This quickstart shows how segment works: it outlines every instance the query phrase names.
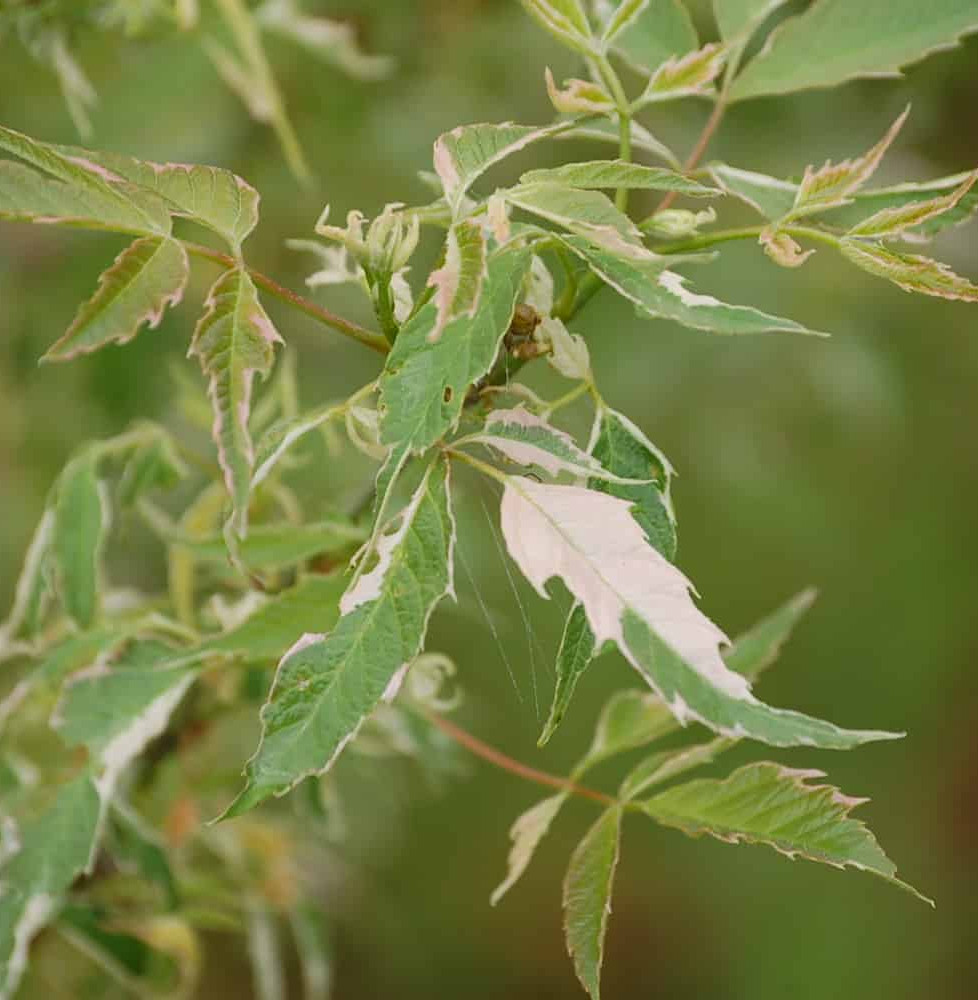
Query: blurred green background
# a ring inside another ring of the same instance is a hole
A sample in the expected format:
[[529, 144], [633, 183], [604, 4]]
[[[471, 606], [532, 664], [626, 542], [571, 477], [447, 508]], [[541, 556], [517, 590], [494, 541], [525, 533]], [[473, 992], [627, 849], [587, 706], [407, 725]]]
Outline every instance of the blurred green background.
[[[609, 935], [605, 996], [762, 1000], [875, 997], [965, 1000], [978, 990], [978, 798], [975, 607], [978, 602], [978, 309], [911, 297], [820, 252], [800, 273], [776, 269], [751, 245], [735, 245], [715, 265], [691, 272], [699, 289], [773, 310], [834, 334], [830, 341], [786, 336], [725, 339], [635, 319], [629, 309], [602, 294], [580, 318], [605, 398], [635, 419], [676, 464], [681, 567], [696, 581], [706, 611], [733, 635], [806, 585], [819, 587], [821, 599], [761, 689], [765, 699], [851, 725], [908, 730], [908, 739], [842, 755], [797, 751], [777, 755], [792, 765], [823, 768], [847, 793], [874, 797], [861, 811], [908, 880], [938, 901], [936, 912], [868, 876], [788, 861], [764, 849], [700, 842], [633, 820], [627, 827]], [[94, 144], [144, 157], [211, 162], [239, 171], [262, 192], [263, 222], [250, 244], [252, 264], [298, 288], [312, 261], [283, 248], [287, 237], [307, 236], [324, 203], [374, 214], [386, 201], [427, 199], [415, 172], [429, 168], [432, 139], [455, 124], [483, 120], [547, 121], [543, 66], [570, 74], [575, 66], [510, 0], [322, 0], [309, 10], [356, 18], [369, 50], [395, 55], [398, 71], [383, 83], [353, 83], [306, 54], [272, 44], [271, 54], [317, 179], [307, 190], [291, 179], [270, 130], [253, 123], [217, 81], [198, 48], [182, 39], [117, 44], [83, 38], [79, 53], [100, 93]], [[487, 897], [503, 873], [510, 822], [538, 793], [476, 762], [467, 778], [437, 797], [417, 796], [399, 826], [355, 847], [355, 874], [337, 900], [337, 997], [551, 998], [580, 996], [562, 942], [559, 883], [569, 852], [589, 821], [586, 804], [574, 803], [522, 883], [494, 910]], [[50, 483], [69, 453], [88, 437], [115, 433], [136, 416], [167, 417], [172, 366], [182, 366], [194, 312], [184, 306], [133, 344], [64, 366], [37, 367], [36, 358], [59, 336], [117, 248], [114, 238], [0, 224], [0, 606], [8, 605], [20, 559]], [[978, 37], [957, 50], [932, 57], [904, 77], [733, 107], [711, 153], [744, 167], [797, 176], [806, 163], [862, 152], [912, 99], [913, 116], [881, 170], [881, 181], [925, 179], [978, 165]], [[606, 656], [586, 675], [567, 721], [545, 753], [534, 747], [549, 694], [561, 612], [518, 588], [534, 629], [530, 640], [486, 521], [491, 494], [468, 482], [462, 512], [462, 554], [492, 615], [503, 651], [483, 618], [467, 571], [459, 574], [460, 606], [437, 619], [432, 643], [457, 659], [465, 689], [464, 724], [521, 759], [554, 771], [567, 768], [587, 741], [598, 709], [610, 690], [633, 681], [620, 658]], [[53, 80], [9, 40], [0, 50], [0, 122], [47, 140], [77, 142]], [[298, 355], [306, 405], [350, 391], [372, 375], [374, 356], [272, 306], [281, 331]], [[211, 960], [200, 996], [249, 996], [244, 957], [227, 947]], [[658, 109], [645, 123], [681, 150], [689, 148], [707, 112], [698, 104]], [[978, 229], [973, 225], [945, 235], [935, 252], [974, 280], [978, 274]], [[322, 300], [366, 321], [355, 295], [341, 290]], [[559, 145], [524, 155], [517, 168], [575, 152]], [[160, 553], [138, 567], [138, 576], [162, 581]], [[546, 373], [531, 373], [533, 385], [552, 389]], [[197, 267], [194, 303], [209, 275]]]

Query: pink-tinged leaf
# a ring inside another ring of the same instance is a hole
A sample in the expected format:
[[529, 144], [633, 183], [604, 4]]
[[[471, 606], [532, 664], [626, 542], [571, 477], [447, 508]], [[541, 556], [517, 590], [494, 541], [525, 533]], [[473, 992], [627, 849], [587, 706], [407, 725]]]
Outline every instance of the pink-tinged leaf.
[[127, 247], [101, 276], [95, 295], [81, 306], [70, 328], [48, 351], [42, 360], [62, 361], [93, 352], [110, 343], [123, 344], [133, 339], [144, 324], [157, 329], [167, 307], [177, 305], [181, 300], [189, 275], [189, 264], [186, 252], [180, 243], [172, 239], [142, 238]]
[[270, 372], [274, 359], [274, 346], [282, 340], [261, 305], [253, 282], [245, 270], [238, 268], [224, 273], [211, 289], [205, 304], [205, 311], [194, 332], [188, 355], [197, 357], [209, 382], [209, 394], [214, 414], [213, 433], [225, 481], [233, 505], [232, 528], [239, 538], [245, 537], [247, 527], [247, 510], [254, 456], [254, 450], [248, 426], [252, 387], [255, 375], [265, 376]]
[[867, 243], [852, 239], [843, 239], [840, 245], [841, 251], [846, 258], [860, 268], [894, 283], [904, 290], [941, 298], [971, 302], [978, 302], [978, 286], [956, 274], [945, 264], [923, 256], [897, 253], [879, 244]]
[[612, 887], [619, 856], [622, 810], [616, 806], [606, 811], [591, 828], [580, 843], [572, 856], [564, 883], [563, 897], [565, 934], [569, 953], [579, 979], [593, 1000], [600, 999], [600, 977], [608, 918], [610, 914]]
[[523, 5], [531, 16], [543, 27], [565, 45], [583, 54], [588, 53], [592, 42], [590, 26], [581, 0], [522, 0]]
[[558, 87], [549, 68], [545, 72], [546, 85], [551, 102], [557, 112], [573, 114], [606, 114], [614, 110], [615, 103], [612, 97], [603, 86], [595, 82], [578, 79], [565, 80], [562, 88]]
[[429, 274], [428, 285], [435, 289], [434, 300], [437, 311], [435, 324], [428, 336], [431, 342], [439, 339], [446, 325], [463, 316], [473, 317], [478, 309], [487, 270], [487, 249], [484, 231], [479, 224], [469, 221], [461, 221], [449, 229], [446, 245], [445, 265]]
[[713, 82], [722, 70], [728, 52], [722, 44], [712, 43], [678, 58], [671, 58], [661, 65], [652, 76], [646, 89], [636, 104], [641, 107], [647, 104], [689, 96], [703, 95], [711, 91]]
[[642, 803], [643, 810], [659, 823], [679, 829], [692, 836], [709, 835], [731, 844], [748, 843], [768, 845], [792, 859], [799, 857], [840, 868], [853, 867], [876, 875], [930, 902], [896, 877], [896, 868], [865, 824], [850, 817], [851, 810], [867, 800], [846, 796], [831, 786], [809, 784], [808, 780], [825, 776], [819, 771], [792, 770], [767, 762], [743, 766], [724, 780], [700, 779], [667, 790]]
[[958, 187], [947, 195], [884, 209], [861, 221], [848, 232], [847, 236], [878, 238], [902, 235], [906, 230], [919, 226], [956, 208], [978, 181], [978, 169], [967, 176]]
[[905, 123], [910, 111], [909, 105], [893, 124], [881, 140], [863, 156], [838, 163], [826, 162], [824, 166], [817, 170], [810, 166], [806, 169], [789, 217], [796, 218], [844, 204], [874, 173]]
[[787, 268], [797, 268], [801, 266], [815, 253], [814, 249], [803, 252], [797, 242], [786, 233], [773, 227], [766, 227], [760, 234], [759, 241], [766, 255], [778, 265]]

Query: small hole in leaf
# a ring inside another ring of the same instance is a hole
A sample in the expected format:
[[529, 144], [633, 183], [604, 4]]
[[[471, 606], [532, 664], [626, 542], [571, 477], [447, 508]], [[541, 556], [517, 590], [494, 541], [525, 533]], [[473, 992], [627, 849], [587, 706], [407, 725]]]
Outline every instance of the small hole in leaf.
[[451, 403], [454, 393], [452, 388], [450, 385], [446, 385], [444, 389], [443, 395], [443, 399], [446, 404]]

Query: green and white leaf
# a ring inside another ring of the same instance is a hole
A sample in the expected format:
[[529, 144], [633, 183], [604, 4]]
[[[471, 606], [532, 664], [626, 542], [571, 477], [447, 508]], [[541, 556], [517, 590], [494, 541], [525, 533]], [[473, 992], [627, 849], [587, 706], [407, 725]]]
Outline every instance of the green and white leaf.
[[538, 741], [538, 746], [544, 746], [550, 740], [565, 717], [578, 682], [598, 652], [585, 610], [580, 602], [575, 602], [568, 614], [556, 658], [554, 693], [550, 710]]
[[851, 810], [867, 800], [848, 797], [829, 785], [808, 785], [808, 779], [824, 777], [823, 772], [792, 770], [766, 762], [744, 766], [724, 780], [701, 779], [667, 790], [642, 803], [643, 810], [656, 821], [695, 836], [706, 834], [729, 843], [755, 843], [769, 845], [790, 858], [800, 857], [841, 868], [852, 867], [875, 875], [919, 895], [896, 877], [896, 869], [865, 824], [850, 817]]
[[669, 58], [682, 56], [699, 47], [698, 36], [690, 15], [681, 0], [650, 0], [645, 4], [635, 4], [627, 0], [600, 0], [596, 5], [601, 20], [610, 39], [613, 50], [635, 69], [644, 74], [650, 74]]
[[565, 79], [559, 88], [548, 66], [545, 72], [545, 80], [550, 101], [556, 111], [561, 114], [584, 115], [609, 115], [616, 109], [615, 100], [605, 86], [594, 81], [575, 78]]
[[89, 628], [99, 613], [100, 556], [110, 516], [107, 496], [97, 476], [97, 458], [94, 452], [88, 452], [71, 461], [63, 471], [56, 486], [55, 513], [51, 549], [55, 583], [66, 612], [81, 628]]
[[40, 627], [49, 591], [46, 571], [54, 533], [55, 515], [53, 509], [47, 508], [39, 521], [25, 555], [23, 564], [15, 587], [13, 603], [7, 618], [0, 626], [0, 662], [4, 659], [6, 653], [18, 648], [17, 640], [22, 636], [29, 640], [33, 638]]
[[922, 201], [913, 202], [900, 206], [887, 207], [862, 220], [847, 233], [848, 237], [871, 238], [890, 238], [903, 235], [909, 229], [914, 229], [955, 209], [972, 189], [978, 179], [978, 170], [968, 175], [956, 189], [945, 195]]
[[603, 962], [604, 942], [611, 905], [612, 886], [619, 856], [622, 812], [620, 808], [614, 807], [607, 810], [590, 829], [573, 853], [565, 879], [563, 892], [564, 924], [567, 946], [578, 977], [593, 1000], [599, 1000], [601, 967]]
[[511, 846], [507, 861], [507, 873], [505, 879], [492, 893], [490, 902], [494, 907], [522, 876], [528, 867], [537, 847], [548, 831], [553, 820], [570, 793], [562, 792], [538, 802], [518, 817], [514, 822], [509, 832]]
[[460, 126], [440, 136], [434, 144], [434, 165], [453, 215], [457, 215], [468, 188], [491, 167], [533, 143], [572, 130], [577, 124], [575, 119], [544, 126], [526, 126], [509, 123]]
[[617, 160], [598, 160], [563, 165], [559, 167], [531, 170], [520, 177], [521, 184], [554, 183], [580, 189], [619, 189], [672, 191], [691, 197], [710, 197], [723, 193], [717, 189], [709, 187], [669, 169], [659, 168]]
[[593, 381], [589, 349], [583, 337], [578, 334], [571, 334], [562, 321], [547, 315], [539, 326], [537, 335], [544, 344], [549, 343], [551, 350], [547, 358], [550, 365], [564, 377], [572, 380], [589, 382]]
[[514, 206], [548, 221], [611, 253], [633, 260], [654, 260], [654, 255], [644, 247], [640, 230], [624, 213], [620, 212], [606, 195], [596, 190], [584, 190], [558, 183], [540, 182], [531, 184], [522, 184], [505, 192], [506, 199]]
[[636, 108], [659, 102], [691, 96], [702, 96], [713, 92], [712, 84], [722, 70], [728, 53], [723, 45], [711, 43], [680, 58], [671, 58], [661, 65], [652, 76], [645, 90], [635, 103]]
[[870, 243], [855, 239], [843, 239], [840, 244], [841, 253], [852, 263], [875, 276], [891, 281], [903, 290], [940, 298], [970, 302], [978, 302], [978, 286], [953, 272], [948, 265], [923, 256], [898, 253], [878, 244]]
[[375, 565], [357, 578], [344, 594], [340, 606], [341, 618], [329, 635], [306, 634], [281, 660], [270, 695], [262, 711], [262, 740], [246, 769], [246, 787], [226, 813], [227, 817], [243, 813], [271, 795], [282, 795], [306, 776], [325, 772], [380, 702], [393, 700], [413, 659], [421, 652], [431, 612], [444, 596], [453, 593], [454, 522], [450, 502], [447, 463], [438, 459], [429, 469], [393, 531], [378, 538]]
[[[565, 131], [558, 134], [555, 138], [567, 140], [586, 140], [619, 146], [620, 138], [618, 125], [606, 119], [593, 119], [574, 125]], [[682, 166], [677, 156], [663, 143], [654, 136], [643, 126], [633, 120], [630, 123], [631, 142], [633, 150], [645, 152], [666, 162], [677, 172], [681, 170]]]
[[860, 77], [897, 76], [901, 69], [935, 51], [954, 46], [961, 37], [978, 29], [978, 10], [972, 0], [938, 0], [924, 7], [915, 0], [815, 0], [806, 11], [784, 22], [770, 37], [761, 52], [747, 67], [733, 85], [730, 99], [735, 100], [836, 85]]
[[510, 554], [537, 593], [547, 599], [546, 583], [557, 575], [584, 606], [597, 646], [611, 640], [663, 700], [680, 722], [699, 721], [725, 736], [751, 738], [777, 746], [806, 745], [845, 749], [875, 740], [896, 738], [896, 734], [873, 731], [850, 731], [797, 713], [771, 708], [752, 696], [747, 679], [726, 667], [718, 649], [728, 639], [692, 602], [689, 581], [647, 542], [626, 501], [580, 487], [536, 483], [523, 477], [508, 476], [505, 481], [501, 517], [503, 533]]
[[686, 279], [674, 271], [662, 270], [662, 257], [655, 257], [653, 263], [626, 260], [579, 238], [564, 237], [565, 244], [585, 260], [596, 274], [620, 295], [635, 304], [640, 312], [651, 318], [671, 320], [687, 327], [722, 334], [743, 334], [768, 332], [817, 333], [792, 320], [767, 314], [753, 307], [729, 305], [711, 296], [695, 293], [686, 287]]
[[491, 369], [503, 336], [508, 330], [530, 261], [530, 252], [517, 248], [499, 251], [491, 258], [478, 309], [471, 319], [464, 317], [449, 324], [437, 342], [431, 342], [430, 335], [437, 321], [437, 307], [430, 302], [403, 326], [388, 357], [380, 383], [381, 443], [393, 446], [402, 461], [405, 450], [421, 453], [458, 425], [468, 388]]
[[526, 466], [538, 466], [552, 476], [567, 473], [579, 478], [587, 478], [637, 486], [641, 481], [617, 475], [606, 468], [597, 460], [577, 445], [569, 434], [551, 425], [547, 420], [519, 406], [513, 409], [491, 411], [481, 430], [463, 439], [465, 444], [483, 444], [501, 453], [512, 462]]
[[656, 752], [637, 764], [628, 774], [619, 787], [619, 796], [624, 800], [631, 800], [653, 788], [690, 771], [711, 763], [726, 750], [736, 745], [736, 741], [721, 736], [711, 741], [677, 749]]
[[787, 2], [787, 0], [713, 0], [713, 8], [721, 36], [726, 41], [744, 44], [770, 15]]
[[431, 272], [427, 284], [434, 289], [433, 301], [436, 307], [436, 319], [434, 327], [428, 336], [433, 341], [438, 339], [448, 324], [458, 319], [474, 317], [480, 302], [487, 271], [487, 249], [485, 233], [481, 225], [464, 219], [452, 226], [449, 230], [446, 242], [445, 261], [443, 266]]
[[212, 287], [205, 304], [205, 311], [194, 332], [188, 355], [197, 357], [209, 382], [208, 391], [214, 415], [213, 434], [227, 490], [233, 504], [232, 527], [240, 539], [247, 533], [247, 511], [254, 457], [254, 450], [248, 426], [253, 381], [256, 374], [265, 377], [270, 372], [274, 358], [274, 346], [282, 340], [261, 305], [253, 282], [243, 267], [225, 272]]
[[6, 860], [0, 869], [0, 1000], [12, 1000], [25, 970], [29, 945], [33, 937], [53, 919], [64, 895], [78, 876], [88, 868], [93, 857], [100, 822], [101, 804], [97, 790], [89, 777], [82, 776], [61, 787], [51, 806], [23, 832], [20, 850]]
[[122, 251], [111, 267], [102, 274], [95, 295], [81, 306], [68, 331], [47, 351], [42, 361], [71, 360], [83, 354], [91, 353], [111, 343], [124, 344], [134, 339], [145, 323], [153, 330], [158, 327], [167, 308], [175, 306], [181, 301], [189, 275], [189, 263], [186, 252], [178, 241], [166, 238], [146, 237], [138, 240]]

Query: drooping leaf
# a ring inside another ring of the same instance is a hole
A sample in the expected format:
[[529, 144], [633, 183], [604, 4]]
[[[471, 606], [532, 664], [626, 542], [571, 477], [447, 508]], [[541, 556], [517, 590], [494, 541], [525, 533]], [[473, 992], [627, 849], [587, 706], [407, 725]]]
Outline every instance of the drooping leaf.
[[167, 660], [179, 660], [181, 653], [160, 643], [142, 643], [143, 649], [131, 655], [134, 662], [127, 662], [125, 656], [107, 669], [102, 665], [75, 675], [66, 686], [54, 714], [54, 726], [69, 746], [85, 746], [102, 771], [99, 786], [103, 794], [110, 794], [119, 775], [166, 727], [172, 714], [194, 679], [195, 673], [187, 667], [168, 667]]
[[654, 257], [643, 245], [641, 232], [629, 218], [617, 209], [611, 200], [600, 191], [579, 189], [560, 183], [545, 182], [529, 184], [522, 184], [505, 192], [506, 199], [514, 206], [553, 223], [612, 253], [632, 259], [646, 260]]
[[165, 205], [156, 195], [128, 183], [87, 156], [83, 151], [66, 155], [56, 147], [0, 126], [0, 148], [24, 160], [29, 166], [8, 161], [0, 161], [0, 216], [26, 221], [75, 224], [141, 235], [165, 236], [171, 231], [171, 221]]
[[594, 635], [589, 626], [585, 610], [580, 602], [575, 602], [568, 614], [556, 658], [554, 695], [549, 713], [538, 741], [538, 746], [544, 746], [550, 740], [565, 716], [578, 682], [597, 652]]
[[711, 43], [680, 58], [671, 58], [661, 65], [653, 74], [645, 90], [636, 103], [640, 106], [690, 96], [702, 95], [710, 92], [713, 82], [721, 73], [727, 54], [725, 48], [718, 43]]
[[760, 234], [758, 241], [762, 247], [766, 256], [779, 266], [792, 269], [800, 267], [816, 252], [813, 248], [803, 251], [800, 245], [788, 233], [778, 229], [774, 226], [764, 227]]
[[909, 114], [909, 106], [896, 120], [882, 139], [864, 155], [857, 158], [836, 163], [828, 161], [820, 168], [807, 167], [797, 193], [789, 218], [796, 218], [823, 211], [846, 203], [851, 195], [860, 189], [873, 174], [901, 129]]
[[511, 123], [462, 126], [440, 136], [434, 144], [434, 165], [453, 215], [457, 213], [463, 198], [469, 187], [493, 165], [537, 141], [571, 130], [577, 123], [571, 119], [546, 126], [524, 126]]
[[500, 251], [491, 259], [478, 310], [472, 319], [463, 318], [450, 323], [438, 340], [432, 344], [429, 335], [435, 324], [437, 311], [434, 304], [429, 303], [404, 325], [388, 357], [380, 384], [381, 442], [415, 452], [424, 451], [456, 426], [461, 414], [466, 394], [470, 386], [489, 371], [501, 341], [509, 327], [530, 259], [529, 251], [517, 248]]
[[538, 845], [548, 831], [552, 821], [567, 798], [568, 793], [562, 792], [538, 802], [519, 816], [514, 822], [509, 833], [511, 845], [507, 861], [507, 873], [505, 879], [496, 887], [491, 896], [491, 905], [495, 906], [522, 876], [526, 870]]
[[788, 0], [713, 0], [714, 12], [723, 40], [745, 42], [769, 15], [785, 4]]
[[339, 618], [339, 602], [347, 583], [342, 573], [336, 572], [325, 576], [313, 575], [306, 577], [294, 586], [281, 592], [260, 607], [243, 622], [225, 632], [204, 639], [198, 648], [198, 652], [233, 655], [253, 663], [277, 660], [305, 634], [320, 630], [330, 630]]
[[78, 875], [88, 867], [93, 854], [99, 824], [100, 800], [91, 778], [82, 776], [61, 787], [49, 809], [24, 831], [20, 849], [0, 867], [0, 999], [11, 1000], [25, 971], [29, 942], [52, 918], [63, 896]]
[[523, 5], [531, 16], [558, 40], [578, 52], [587, 53], [591, 46], [591, 29], [581, 0], [522, 0]]
[[612, 888], [620, 848], [621, 808], [614, 807], [607, 810], [590, 829], [572, 856], [565, 880], [563, 895], [565, 935], [569, 952], [579, 979], [593, 1000], [600, 1000], [600, 977], [608, 917], [610, 913]]
[[637, 5], [625, 0], [604, 6], [612, 8], [606, 25], [609, 30], [617, 19], [619, 24], [610, 40], [614, 51], [639, 72], [650, 74], [669, 58], [682, 56], [698, 47], [698, 36], [689, 14], [681, 0], [649, 0], [645, 5]]
[[871, 238], [890, 238], [902, 234], [909, 229], [914, 229], [957, 208], [961, 201], [973, 188], [978, 177], [978, 170], [967, 176], [959, 186], [948, 194], [922, 201], [911, 202], [904, 205], [885, 208], [862, 220], [847, 233], [848, 237]]
[[735, 82], [730, 96], [734, 100], [836, 85], [858, 77], [898, 75], [900, 69], [936, 50], [954, 45], [962, 36], [978, 29], [978, 9], [971, 0], [937, 0], [925, 7], [913, 0], [863, 0], [855, 4], [848, 0], [816, 0], [807, 10], [785, 22], [773, 33], [765, 47]]
[[553, 477], [565, 472], [577, 477], [628, 483], [630, 478], [613, 473], [592, 456], [580, 448], [567, 433], [554, 427], [545, 420], [522, 407], [507, 410], [497, 410], [488, 414], [483, 429], [463, 440], [468, 444], [475, 443], [486, 445], [501, 453], [513, 462], [526, 466], [537, 465]]
[[67, 157], [84, 158], [98, 167], [160, 198], [171, 213], [191, 220], [210, 229], [223, 238], [231, 249], [236, 251], [257, 225], [259, 217], [259, 194], [251, 185], [230, 171], [212, 166], [181, 163], [160, 163], [140, 160], [120, 154], [102, 151], [95, 152], [73, 147], [57, 146], [56, 150]]
[[617, 160], [599, 160], [566, 164], [560, 167], [531, 170], [520, 177], [520, 184], [555, 183], [575, 188], [592, 189], [617, 189], [621, 188], [670, 191], [693, 197], [710, 197], [721, 193], [718, 189], [709, 187], [669, 169], [659, 168]]
[[878, 244], [870, 243], [855, 239], [843, 239], [840, 245], [841, 252], [848, 260], [865, 271], [892, 282], [903, 290], [941, 298], [971, 302], [978, 302], [978, 286], [956, 274], [945, 264], [923, 256], [898, 253]]
[[178, 241], [164, 238], [141, 238], [122, 251], [111, 267], [101, 275], [96, 293], [82, 305], [67, 332], [45, 354], [43, 360], [52, 361], [72, 360], [80, 355], [93, 352], [110, 343], [123, 344], [133, 340], [145, 323], [152, 329], [158, 328], [166, 308], [180, 303], [189, 275], [189, 263], [186, 252]]
[[210, 290], [203, 315], [194, 332], [189, 354], [197, 357], [209, 382], [209, 393], [214, 415], [213, 433], [227, 489], [234, 508], [233, 528], [242, 539], [247, 532], [247, 510], [254, 456], [254, 452], [248, 425], [253, 380], [256, 374], [265, 377], [272, 368], [274, 345], [282, 340], [261, 305], [253, 281], [242, 267], [223, 273]]
[[616, 106], [614, 98], [604, 85], [595, 81], [576, 78], [565, 79], [559, 88], [548, 66], [545, 72], [545, 80], [550, 101], [556, 111], [562, 114], [587, 115], [607, 115], [613, 112]]
[[795, 321], [767, 314], [753, 307], [726, 304], [709, 295], [696, 294], [685, 286], [685, 278], [677, 273], [661, 269], [661, 258], [651, 265], [625, 260], [578, 238], [568, 237], [563, 240], [573, 251], [583, 258], [605, 283], [637, 306], [640, 312], [652, 318], [671, 320], [687, 327], [722, 334], [740, 334], [770, 332], [815, 333]]
[[848, 797], [829, 785], [808, 785], [808, 779], [824, 777], [823, 772], [791, 770], [766, 762], [744, 766], [724, 780], [703, 779], [692, 781], [656, 795], [642, 804], [643, 810], [659, 823], [677, 828], [693, 836], [707, 834], [730, 843], [763, 843], [792, 858], [799, 856], [839, 868], [854, 867], [876, 875], [920, 895], [896, 877], [896, 869], [865, 824], [850, 817], [851, 810], [867, 800]]
[[476, 223], [466, 220], [454, 224], [449, 230], [446, 245], [446, 256], [444, 265], [431, 273], [427, 283], [435, 289], [434, 298], [436, 309], [436, 322], [429, 336], [429, 340], [438, 340], [448, 323], [463, 318], [471, 319], [478, 309], [486, 275], [487, 263], [487, 250], [485, 234], [482, 227]]
[[160, 427], [150, 425], [152, 432], [145, 441], [136, 447], [124, 466], [117, 491], [118, 501], [122, 508], [130, 507], [147, 494], [157, 490], [170, 490], [188, 475], [188, 468], [176, 448], [174, 440]]
[[49, 508], [44, 511], [32, 537], [15, 587], [13, 603], [8, 617], [0, 626], [0, 660], [6, 647], [23, 635], [30, 639], [39, 630], [49, 587], [46, 575], [46, 570], [54, 532], [55, 512]]
[[422, 648], [430, 615], [442, 598], [453, 591], [454, 522], [450, 503], [447, 464], [439, 459], [429, 469], [393, 531], [379, 537], [375, 565], [355, 581], [342, 597], [340, 620], [328, 635], [306, 634], [283, 658], [262, 714], [262, 740], [246, 771], [247, 786], [227, 811], [228, 817], [242, 813], [273, 794], [282, 795], [307, 775], [325, 772], [380, 702], [395, 697], [406, 670]]
[[306, 902], [290, 911], [290, 921], [301, 968], [305, 1000], [330, 1000], [334, 976], [334, 963], [330, 930], [325, 915], [318, 905]]
[[626, 501], [579, 487], [535, 483], [527, 478], [507, 476], [500, 517], [509, 553], [538, 593], [547, 598], [546, 583], [557, 575], [584, 607], [597, 644], [611, 640], [665, 702], [680, 722], [698, 720], [724, 736], [753, 738], [776, 746], [807, 744], [843, 750], [873, 740], [895, 738], [895, 734], [870, 731], [851, 731], [793, 712], [771, 708], [754, 698], [746, 680], [725, 666], [718, 647], [727, 641], [723, 633], [692, 603], [689, 581], [647, 542]]
[[108, 526], [109, 513], [105, 496], [97, 476], [97, 460], [94, 453], [85, 453], [70, 462], [61, 475], [56, 488], [55, 517], [52, 540], [52, 554], [56, 585], [67, 613], [81, 628], [88, 628], [95, 620], [99, 607], [99, 562], [105, 532]]

